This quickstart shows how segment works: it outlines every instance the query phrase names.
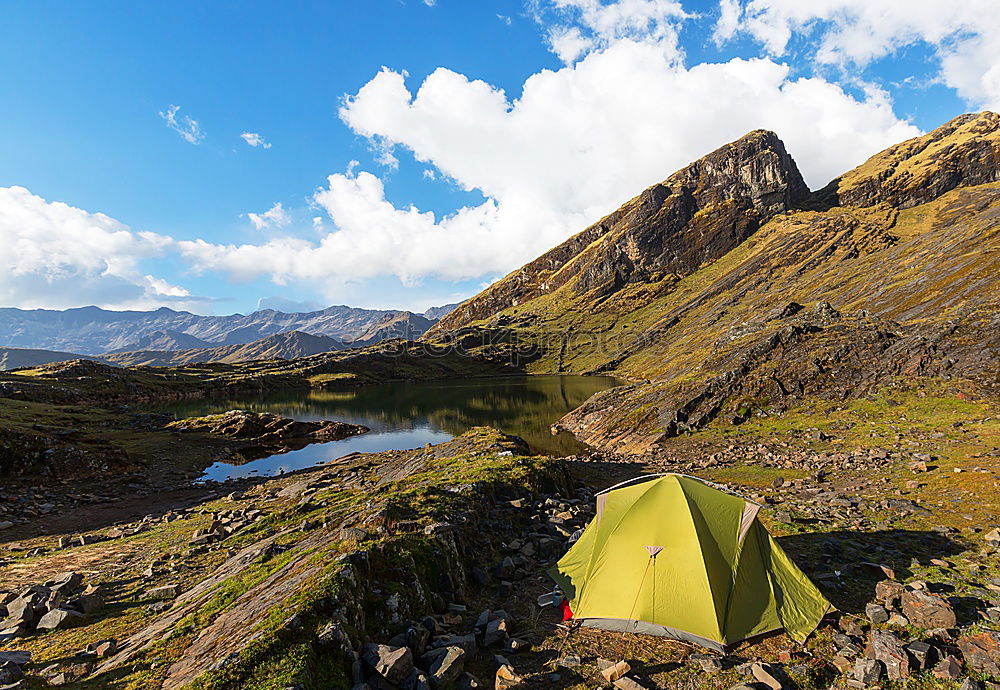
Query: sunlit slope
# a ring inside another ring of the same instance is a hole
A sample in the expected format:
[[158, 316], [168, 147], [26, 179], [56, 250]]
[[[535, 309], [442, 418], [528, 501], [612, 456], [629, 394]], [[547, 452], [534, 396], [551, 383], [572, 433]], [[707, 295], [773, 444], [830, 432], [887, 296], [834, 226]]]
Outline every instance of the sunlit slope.
[[922, 137], [893, 146], [800, 203], [801, 210], [780, 212], [731, 250], [687, 274], [652, 275], [625, 283], [610, 292], [580, 291], [573, 281], [440, 337], [469, 345], [476, 341], [516, 343], [529, 371], [608, 372], [652, 382], [623, 391], [601, 393], [564, 423], [590, 441], [645, 444], [708, 419], [775, 400], [815, 394], [845, 399], [898, 375], [964, 376], [989, 389], [997, 384], [1000, 341], [1000, 183], [1000, 117], [992, 113], [963, 116]]

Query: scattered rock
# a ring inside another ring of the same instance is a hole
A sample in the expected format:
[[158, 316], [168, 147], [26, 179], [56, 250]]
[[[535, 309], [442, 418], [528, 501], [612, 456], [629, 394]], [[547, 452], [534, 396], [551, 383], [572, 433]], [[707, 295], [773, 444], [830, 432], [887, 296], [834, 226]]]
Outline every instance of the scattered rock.
[[755, 663], [751, 665], [750, 671], [756, 680], [766, 685], [773, 690], [782, 690], [783, 686], [781, 682], [773, 675], [770, 668], [760, 663]]
[[922, 591], [908, 591], [903, 592], [901, 599], [901, 607], [903, 613], [911, 624], [925, 629], [950, 628], [956, 625], [956, 615], [948, 601], [941, 597]]
[[953, 679], [958, 677], [961, 672], [961, 663], [955, 656], [948, 655], [935, 666], [932, 672], [934, 676], [940, 679]]
[[870, 636], [867, 652], [867, 656], [883, 663], [886, 669], [887, 677], [891, 680], [897, 680], [909, 677], [909, 658], [897, 636], [891, 632], [880, 630], [873, 630]]
[[23, 677], [23, 673], [21, 666], [10, 660], [6, 660], [0, 659], [0, 686], [11, 685], [20, 681]]
[[972, 669], [983, 674], [1000, 678], [1000, 632], [992, 631], [985, 631], [975, 634], [967, 635], [959, 638], [958, 646], [962, 653], [966, 663]]
[[620, 661], [612, 664], [601, 670], [601, 674], [607, 682], [612, 683], [627, 674], [631, 669], [630, 665], [624, 661]]
[[372, 669], [389, 683], [400, 684], [408, 677], [414, 666], [411, 651], [406, 647], [395, 647], [372, 643], [365, 646], [362, 658]]
[[882, 663], [874, 659], [860, 658], [855, 661], [853, 674], [855, 679], [867, 686], [876, 682], [881, 678], [883, 670]]
[[884, 580], [877, 583], [875, 587], [875, 591], [876, 599], [889, 609], [898, 608], [901, 597], [906, 590], [903, 584], [893, 580]]
[[715, 673], [723, 670], [722, 658], [716, 655], [695, 653], [689, 656], [689, 660], [695, 662], [705, 673]]
[[449, 646], [428, 652], [421, 658], [430, 676], [431, 685], [436, 688], [446, 687], [460, 676], [464, 669], [465, 652], [461, 647]]
[[165, 600], [176, 598], [179, 594], [179, 586], [174, 584], [157, 587], [147, 590], [146, 595], [148, 598]]
[[915, 661], [918, 669], [926, 669], [933, 663], [935, 654], [934, 647], [925, 642], [919, 640], [910, 642], [905, 645], [905, 649]]
[[874, 624], [878, 624], [887, 622], [889, 618], [889, 614], [885, 608], [882, 605], [873, 603], [866, 604], [865, 614], [868, 619]]
[[510, 688], [514, 688], [521, 684], [523, 680], [514, 670], [509, 664], [501, 664], [497, 670], [495, 678], [495, 690], [506, 690]]
[[81, 613], [75, 610], [69, 609], [57, 608], [49, 611], [39, 620], [36, 626], [37, 630], [54, 630], [66, 628], [81, 624], [84, 620], [85, 616]]

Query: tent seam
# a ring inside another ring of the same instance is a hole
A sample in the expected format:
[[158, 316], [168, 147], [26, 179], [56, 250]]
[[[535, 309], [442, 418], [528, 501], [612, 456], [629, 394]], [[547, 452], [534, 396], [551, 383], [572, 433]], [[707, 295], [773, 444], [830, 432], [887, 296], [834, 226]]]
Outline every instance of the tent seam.
[[[712, 607], [716, 624], [718, 636], [721, 644], [726, 645], [726, 638], [723, 624], [719, 619], [719, 612], [716, 608], [715, 603], [715, 592], [712, 585], [712, 580], [709, 574], [708, 567], [704, 557], [704, 550], [699, 548], [698, 553], [699, 556], [698, 561], [702, 563], [704, 576], [712, 603]], [[688, 508], [687, 513], [691, 524], [691, 528], [701, 541], [701, 532], [698, 528], [693, 516], [692, 501], [685, 488], [683, 482], [679, 481], [677, 483], [681, 490], [682, 495]]]

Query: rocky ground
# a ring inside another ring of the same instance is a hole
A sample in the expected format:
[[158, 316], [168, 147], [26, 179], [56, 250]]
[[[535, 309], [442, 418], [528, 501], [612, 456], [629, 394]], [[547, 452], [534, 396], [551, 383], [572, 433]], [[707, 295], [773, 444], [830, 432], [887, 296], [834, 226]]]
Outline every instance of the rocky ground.
[[[32, 435], [22, 434], [23, 443], [10, 443], [17, 432], [0, 433], [0, 456], [18, 457], [23, 471], [6, 476], [0, 491], [0, 534], [11, 540], [140, 517], [157, 507], [174, 507], [204, 499], [211, 494], [211, 486], [191, 484], [210, 463], [221, 458], [232, 465], [297, 449], [312, 443], [332, 441], [368, 432], [367, 427], [335, 421], [301, 422], [270, 414], [236, 410], [206, 417], [176, 420], [168, 415], [131, 412], [126, 406], [116, 420], [113, 411], [83, 410], [70, 406], [47, 408], [43, 424], [33, 423]], [[3, 409], [27, 415], [39, 412], [31, 403], [7, 403]], [[123, 461], [101, 468], [94, 457], [118, 457]], [[35, 460], [24, 463], [23, 458], [34, 455]], [[75, 427], [57, 426], [75, 421]], [[40, 482], [38, 474], [47, 475]]]
[[[59, 683], [92, 688], [182, 687], [192, 682], [206, 688], [635, 687], [658, 688], [996, 688], [1000, 677], [1000, 421], [992, 405], [935, 391], [894, 389], [871, 399], [836, 405], [819, 401], [788, 412], [758, 415], [737, 426], [722, 423], [673, 439], [647, 456], [590, 455], [554, 460], [524, 457], [525, 447], [490, 430], [476, 430], [449, 443], [416, 451], [354, 456], [295, 476], [215, 487], [131, 519], [107, 520], [10, 541], [0, 533], [0, 619], [0, 679], [31, 689]], [[802, 646], [780, 634], [738, 645], [723, 656], [668, 640], [577, 628], [535, 600], [553, 587], [544, 570], [564, 553], [573, 534], [591, 519], [594, 492], [639, 473], [679, 471], [720, 483], [765, 506], [761, 520], [839, 610]], [[34, 522], [60, 525], [42, 514]]]

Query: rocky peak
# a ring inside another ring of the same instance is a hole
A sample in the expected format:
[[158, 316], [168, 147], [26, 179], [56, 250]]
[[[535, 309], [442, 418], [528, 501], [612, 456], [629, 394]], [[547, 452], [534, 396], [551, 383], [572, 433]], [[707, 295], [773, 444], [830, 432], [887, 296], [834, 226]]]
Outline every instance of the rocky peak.
[[882, 204], [898, 208], [907, 208], [931, 201], [956, 187], [977, 185], [1000, 180], [1000, 114], [985, 112], [961, 115], [929, 133], [897, 144], [877, 154], [855, 169], [837, 178], [815, 195], [813, 201], [818, 207], [841, 206], [867, 207]]
[[748, 199], [754, 208], [764, 213], [772, 214], [786, 210], [809, 195], [809, 191], [795, 163], [776, 134], [767, 130], [754, 130], [741, 138], [714, 151], [671, 176], [664, 184], [689, 188], [700, 194], [723, 199]]
[[703, 157], [640, 194], [609, 215], [487, 289], [446, 316], [432, 332], [459, 328], [568, 285], [578, 295], [589, 294], [595, 302], [629, 284], [659, 281], [666, 277], [687, 275], [728, 252], [752, 234], [773, 215], [792, 208], [810, 194], [793, 160], [775, 133], [757, 129]]

